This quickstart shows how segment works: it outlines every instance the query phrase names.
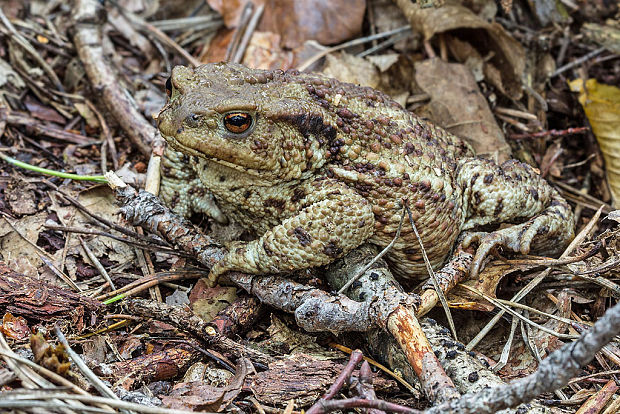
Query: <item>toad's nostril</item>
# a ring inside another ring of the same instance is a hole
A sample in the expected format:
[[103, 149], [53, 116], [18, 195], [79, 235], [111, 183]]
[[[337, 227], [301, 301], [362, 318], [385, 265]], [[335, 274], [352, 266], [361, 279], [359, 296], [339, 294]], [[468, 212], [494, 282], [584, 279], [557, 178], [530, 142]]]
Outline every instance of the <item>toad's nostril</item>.
[[196, 127], [200, 125], [200, 122], [202, 118], [202, 116], [198, 114], [194, 113], [191, 113], [185, 117], [184, 123], [189, 126], [192, 127]]

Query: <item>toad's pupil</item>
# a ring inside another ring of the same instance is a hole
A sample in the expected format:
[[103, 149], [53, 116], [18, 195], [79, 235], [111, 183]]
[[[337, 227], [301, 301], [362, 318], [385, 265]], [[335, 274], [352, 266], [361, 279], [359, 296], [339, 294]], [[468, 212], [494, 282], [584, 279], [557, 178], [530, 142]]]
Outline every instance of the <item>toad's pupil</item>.
[[167, 96], [170, 97], [172, 94], [172, 84], [170, 76], [166, 81], [165, 85], [166, 91]]
[[242, 133], [248, 130], [252, 123], [252, 119], [250, 115], [246, 113], [229, 113], [224, 118], [224, 124], [227, 130], [234, 133]]

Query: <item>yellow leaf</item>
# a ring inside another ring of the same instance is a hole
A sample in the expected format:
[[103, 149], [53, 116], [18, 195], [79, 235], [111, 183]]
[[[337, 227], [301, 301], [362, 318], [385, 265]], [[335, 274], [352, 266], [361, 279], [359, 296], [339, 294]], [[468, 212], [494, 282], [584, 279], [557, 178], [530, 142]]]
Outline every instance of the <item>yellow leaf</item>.
[[582, 79], [577, 79], [568, 83], [571, 91], [580, 93], [579, 100], [584, 110], [604, 156], [606, 165], [607, 178], [612, 195], [614, 208], [618, 208], [620, 204], [620, 89], [616, 87], [599, 83], [594, 79], [589, 79], [584, 83]]

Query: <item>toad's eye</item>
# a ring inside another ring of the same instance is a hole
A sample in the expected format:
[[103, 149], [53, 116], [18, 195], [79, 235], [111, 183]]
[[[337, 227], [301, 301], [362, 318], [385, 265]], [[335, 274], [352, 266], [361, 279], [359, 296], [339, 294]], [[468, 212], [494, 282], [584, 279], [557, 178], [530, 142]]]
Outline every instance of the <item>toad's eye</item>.
[[172, 95], [172, 86], [171, 77], [169, 77], [166, 81], [165, 85], [166, 91], [166, 93], [169, 99]]
[[233, 112], [225, 115], [223, 121], [225, 127], [228, 131], [236, 134], [240, 134], [248, 130], [252, 124], [252, 117], [250, 114], [243, 112]]

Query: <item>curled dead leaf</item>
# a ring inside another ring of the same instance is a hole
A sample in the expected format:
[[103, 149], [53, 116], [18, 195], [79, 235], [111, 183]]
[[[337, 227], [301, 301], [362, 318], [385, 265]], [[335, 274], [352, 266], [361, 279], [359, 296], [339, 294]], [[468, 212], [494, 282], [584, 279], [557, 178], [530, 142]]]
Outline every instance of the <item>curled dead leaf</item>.
[[434, 36], [441, 33], [451, 34], [445, 37], [448, 46], [457, 59], [463, 62], [469, 57], [458, 52], [464, 50], [457, 45], [451, 45], [451, 40], [458, 38], [461, 46], [463, 41], [468, 43], [484, 58], [484, 71], [487, 81], [492, 84], [501, 92], [512, 99], [520, 99], [522, 95], [522, 88], [521, 79], [525, 66], [525, 52], [521, 44], [506, 32], [501, 25], [494, 23], [489, 23], [462, 5], [451, 2], [437, 8], [432, 7], [422, 8], [418, 3], [414, 3], [409, 0], [396, 0], [396, 2], [406, 16], [414, 30], [421, 32], [426, 40], [430, 40]]

